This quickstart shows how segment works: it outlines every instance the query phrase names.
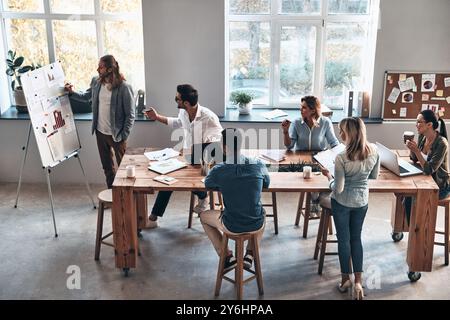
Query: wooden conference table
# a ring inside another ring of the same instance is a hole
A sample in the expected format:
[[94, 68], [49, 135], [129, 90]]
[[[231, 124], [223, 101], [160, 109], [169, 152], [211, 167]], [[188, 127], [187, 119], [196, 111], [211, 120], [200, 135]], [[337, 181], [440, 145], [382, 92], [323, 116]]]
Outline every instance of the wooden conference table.
[[[153, 180], [158, 174], [147, 169], [149, 160], [144, 156], [144, 152], [155, 150], [151, 148], [129, 148], [124, 156], [113, 183], [113, 196], [112, 217], [116, 267], [122, 269], [127, 275], [130, 268], [136, 268], [138, 249], [138, 229], [144, 229], [148, 219], [148, 214], [146, 194], [151, 194], [159, 190], [184, 191], [196, 191], [205, 190], [199, 165], [189, 167], [167, 174], [179, 180], [170, 186]], [[419, 175], [401, 178], [382, 168], [378, 179], [369, 181], [370, 192], [387, 193], [394, 194], [398, 196], [407, 195], [415, 196], [416, 200], [413, 206], [409, 231], [407, 255], [406, 261], [411, 272], [431, 271], [438, 200], [438, 188], [431, 176]], [[269, 188], [262, 190], [268, 192], [314, 192], [329, 191], [329, 184], [327, 178], [321, 175], [312, 175], [312, 179], [304, 179], [302, 172], [270, 172], [271, 182]], [[279, 164], [284, 165], [301, 161], [311, 162], [312, 158], [311, 153], [287, 151], [285, 160]], [[396, 213], [393, 217], [392, 225], [399, 231], [403, 231], [402, 223], [404, 219], [401, 210], [396, 209]], [[126, 165], [133, 165], [137, 168], [135, 178], [126, 178]], [[261, 152], [257, 150], [246, 150], [245, 154], [256, 156]], [[397, 150], [398, 154], [403, 158], [409, 154], [404, 150]]]

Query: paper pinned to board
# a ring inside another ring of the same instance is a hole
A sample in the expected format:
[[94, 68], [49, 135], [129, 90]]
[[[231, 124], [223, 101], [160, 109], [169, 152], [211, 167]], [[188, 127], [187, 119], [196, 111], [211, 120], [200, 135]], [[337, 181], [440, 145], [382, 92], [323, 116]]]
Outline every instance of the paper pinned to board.
[[422, 94], [422, 101], [428, 101], [429, 99], [429, 95], [427, 94]]
[[402, 107], [401, 109], [400, 107], [400, 115], [398, 116], [402, 117], [406, 117], [407, 115], [407, 109], [406, 107]]
[[446, 87], [450, 87], [450, 77], [446, 77], [445, 79], [444, 77], [444, 86]]
[[436, 90], [436, 96], [439, 97], [443, 97], [444, 92], [442, 91], [444, 90]]
[[268, 112], [262, 113], [262, 116], [265, 118], [271, 120], [280, 117], [288, 116], [289, 115], [285, 112], [279, 109], [275, 109], [275, 110]]
[[424, 74], [422, 75], [421, 86], [421, 91], [424, 92], [433, 92], [435, 88], [435, 84], [436, 76], [435, 74]]
[[446, 99], [447, 103], [450, 104], [450, 97], [449, 95]]
[[407, 91], [409, 90], [413, 90], [415, 86], [415, 82], [413, 77], [409, 77], [402, 81], [398, 81], [399, 87], [401, 92]]
[[391, 92], [387, 100], [390, 102], [394, 104], [396, 103], [398, 98], [400, 94], [400, 90], [396, 87], [394, 87]]
[[428, 110], [428, 104], [422, 104], [421, 111]]

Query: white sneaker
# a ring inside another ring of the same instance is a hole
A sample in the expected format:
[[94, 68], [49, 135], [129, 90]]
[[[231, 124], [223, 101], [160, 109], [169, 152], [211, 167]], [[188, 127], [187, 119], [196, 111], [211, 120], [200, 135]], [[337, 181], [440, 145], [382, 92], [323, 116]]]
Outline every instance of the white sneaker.
[[158, 222], [156, 221], [148, 220], [145, 227], [143, 228], [146, 229], [150, 229], [157, 228], [158, 226]]
[[209, 209], [209, 197], [204, 198], [206, 199], [199, 199], [197, 204], [193, 209], [193, 211], [199, 214]]

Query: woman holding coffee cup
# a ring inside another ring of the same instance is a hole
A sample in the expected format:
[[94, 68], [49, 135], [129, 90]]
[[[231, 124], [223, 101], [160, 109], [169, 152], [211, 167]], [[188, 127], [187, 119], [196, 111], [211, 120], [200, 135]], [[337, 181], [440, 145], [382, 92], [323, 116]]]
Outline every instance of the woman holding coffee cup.
[[[334, 180], [328, 169], [322, 169], [322, 174], [330, 179], [331, 199], [331, 208], [338, 241], [338, 250], [342, 279], [338, 287], [339, 292], [347, 292], [353, 286], [350, 276], [353, 267], [355, 279], [354, 294], [355, 299], [362, 299], [364, 295], [362, 287], [363, 257], [363, 249], [361, 239], [361, 232], [368, 206], [369, 193], [368, 184], [368, 179], [376, 179], [378, 175], [380, 166], [380, 159], [375, 147], [366, 140], [366, 129], [363, 121], [359, 118], [345, 118], [339, 124], [340, 136], [346, 147], [342, 153], [338, 154], [335, 160]], [[329, 206], [329, 199], [321, 198], [321, 203], [325, 206]]]
[[[423, 170], [424, 174], [432, 176], [439, 188], [439, 199], [443, 199], [450, 195], [450, 179], [448, 159], [448, 145], [446, 128], [443, 120], [439, 118], [432, 110], [424, 110], [418, 114], [416, 124], [416, 128], [419, 135], [418, 142], [411, 140], [406, 141], [406, 146], [411, 150], [410, 157], [413, 162], [419, 163]], [[412, 197], [406, 197], [404, 203], [408, 225], [409, 225], [412, 200]]]

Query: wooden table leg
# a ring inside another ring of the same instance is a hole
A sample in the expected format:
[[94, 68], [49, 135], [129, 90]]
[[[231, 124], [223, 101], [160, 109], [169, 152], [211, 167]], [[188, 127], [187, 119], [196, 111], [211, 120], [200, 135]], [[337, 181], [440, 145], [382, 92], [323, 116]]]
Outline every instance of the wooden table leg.
[[138, 219], [138, 229], [145, 229], [149, 220], [148, 215], [147, 195], [139, 193], [140, 194], [136, 194], [136, 208]]
[[113, 233], [115, 252], [115, 257], [116, 267], [124, 270], [127, 275], [129, 268], [135, 268], [136, 264], [138, 243], [137, 230], [137, 221], [135, 199], [132, 187], [113, 187], [113, 200], [112, 211]]
[[438, 188], [421, 188], [419, 187], [416, 198], [413, 204], [409, 229], [409, 234], [407, 254], [407, 263], [410, 271], [418, 272], [422, 271], [429, 272], [432, 270], [432, 263], [434, 244], [435, 230], [437, 213], [438, 199]]
[[409, 230], [408, 225], [406, 220], [406, 216], [404, 210], [403, 201], [404, 195], [398, 194], [394, 194], [395, 198], [394, 200], [393, 198], [393, 206], [391, 216], [391, 224], [393, 233], [395, 233], [408, 232]]

